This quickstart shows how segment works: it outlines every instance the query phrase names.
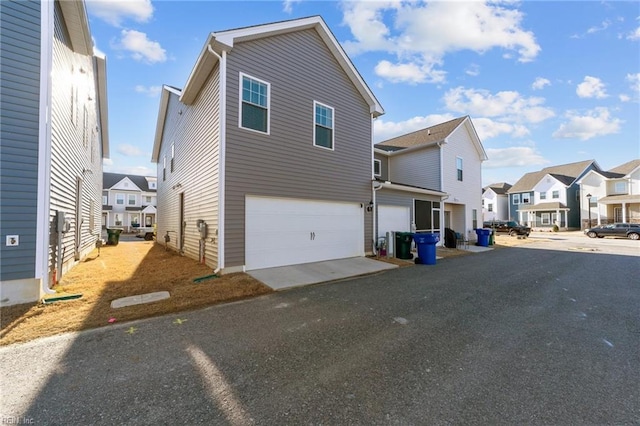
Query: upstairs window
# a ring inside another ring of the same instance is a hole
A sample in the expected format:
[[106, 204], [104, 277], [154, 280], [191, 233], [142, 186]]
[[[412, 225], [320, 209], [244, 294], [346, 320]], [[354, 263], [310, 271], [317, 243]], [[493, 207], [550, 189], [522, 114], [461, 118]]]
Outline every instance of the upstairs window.
[[529, 204], [530, 202], [530, 194], [528, 193], [524, 193], [526, 194], [522, 194], [522, 198], [521, 199], [522, 204]]
[[314, 101], [314, 122], [315, 126], [314, 135], [314, 146], [325, 148], [332, 150], [334, 149], [334, 110], [333, 108]]
[[170, 167], [170, 171], [173, 172], [174, 170], [174, 163], [175, 151], [175, 147], [174, 143], [172, 143], [171, 148], [171, 154]]
[[513, 198], [512, 198], [514, 206], [515, 205], [519, 205], [520, 203], [520, 194], [513, 194]]
[[540, 195], [540, 200], [546, 200], [547, 196], [546, 192], [541, 192]]
[[381, 176], [381, 160], [374, 159], [374, 176], [378, 177]]
[[163, 161], [162, 178], [164, 182], [166, 179], [166, 156], [167, 155], [163, 156]]
[[116, 196], [116, 204], [119, 205], [124, 205], [124, 194], [120, 193], [117, 193]]
[[134, 194], [129, 194], [128, 197], [128, 205], [132, 206], [136, 205], [136, 195]]
[[240, 127], [268, 134], [269, 132], [269, 108], [270, 84], [240, 73], [240, 78], [241, 82], [240, 87], [241, 108], [240, 121]]
[[487, 206], [488, 213], [489, 212], [493, 212], [493, 204], [491, 203], [490, 202]]
[[102, 204], [104, 205], [108, 205], [108, 192], [104, 191], [103, 190], [102, 197]]
[[624, 182], [616, 182], [614, 185], [614, 192], [617, 194], [626, 194], [626, 183]]
[[462, 158], [458, 157], [456, 159], [457, 179], [459, 181], [463, 181], [463, 162]]
[[557, 191], [552, 191], [552, 197], [553, 199], [557, 199], [561, 196], [560, 195], [559, 191], [555, 190]]

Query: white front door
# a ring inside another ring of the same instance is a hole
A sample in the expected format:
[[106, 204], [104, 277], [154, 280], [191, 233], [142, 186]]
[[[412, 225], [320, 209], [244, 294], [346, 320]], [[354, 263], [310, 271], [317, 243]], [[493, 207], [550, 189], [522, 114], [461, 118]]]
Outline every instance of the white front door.
[[306, 263], [342, 258], [364, 256], [364, 208], [358, 203], [329, 202], [325, 201], [247, 196], [245, 210], [245, 268], [248, 270]]
[[410, 211], [409, 207], [398, 206], [380, 205], [378, 208], [378, 237], [385, 237], [387, 232], [410, 232], [411, 228]]

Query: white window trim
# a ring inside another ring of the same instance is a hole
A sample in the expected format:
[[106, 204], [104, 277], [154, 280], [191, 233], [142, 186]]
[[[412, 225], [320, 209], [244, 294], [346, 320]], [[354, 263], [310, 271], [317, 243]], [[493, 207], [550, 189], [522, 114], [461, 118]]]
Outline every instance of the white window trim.
[[[135, 206], [137, 203], [137, 196], [134, 194], [128, 194], [127, 199], [127, 205], [130, 206]], [[131, 202], [132, 198], [133, 200], [133, 205]]]
[[513, 194], [512, 201], [514, 206], [515, 205], [519, 205], [520, 203], [520, 194]]
[[[335, 109], [332, 107], [323, 103], [314, 100], [313, 103], [313, 147], [321, 148], [326, 150], [335, 151], [335, 132], [336, 124]], [[331, 148], [320, 146], [316, 144], [316, 132], [315, 132], [317, 124], [315, 118], [316, 112], [316, 108], [317, 104], [331, 110], [332, 115], [332, 119]]]
[[[521, 203], [524, 204], [530, 204], [531, 199], [531, 195], [529, 194], [522, 194], [521, 199]], [[525, 196], [527, 197], [525, 202]]]
[[[456, 159], [456, 181], [461, 182], [465, 181], [464, 180], [464, 161], [462, 157], [457, 156]], [[459, 180], [458, 175], [458, 171], [462, 172], [461, 173], [461, 177]], [[458, 162], [460, 163], [460, 167], [458, 167]]]
[[541, 225], [551, 225], [551, 220], [550, 213], [541, 213]]
[[[556, 190], [552, 191], [552, 199], [560, 199], [560, 192], [559, 190]], [[553, 196], [555, 195], [556, 192], [557, 194], [557, 196]]]
[[[270, 114], [271, 110], [270, 105], [271, 92], [270, 87], [270, 83], [239, 71], [239, 94], [238, 101], [239, 99], [238, 110], [238, 127], [242, 129], [260, 134], [266, 135], [270, 135]], [[243, 101], [242, 96], [242, 92], [243, 88], [242, 83], [244, 77], [257, 81], [267, 86], [267, 131], [265, 132], [242, 126], [242, 105]]]
[[[382, 169], [381, 166], [381, 160], [377, 159], [374, 159], [374, 176], [379, 177], [381, 176]], [[376, 168], [375, 164], [378, 164], [378, 173], [375, 172]]]
[[[627, 192], [627, 187], [626, 182], [615, 182], [614, 185], [614, 193], [617, 194], [626, 194]], [[617, 189], [621, 186], [622, 190]]]
[[[125, 205], [125, 194], [123, 193], [116, 193], [116, 197], [115, 204], [118, 205]], [[122, 203], [119, 202], [121, 198], [122, 202]]]

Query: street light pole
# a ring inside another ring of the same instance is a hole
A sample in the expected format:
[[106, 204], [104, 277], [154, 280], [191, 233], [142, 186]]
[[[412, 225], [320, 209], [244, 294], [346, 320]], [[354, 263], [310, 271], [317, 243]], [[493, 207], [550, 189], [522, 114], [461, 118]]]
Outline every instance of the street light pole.
[[587, 205], [588, 211], [588, 223], [587, 228], [588, 230], [591, 226], [591, 200], [592, 196], [589, 192], [586, 196], [588, 201], [588, 207]]

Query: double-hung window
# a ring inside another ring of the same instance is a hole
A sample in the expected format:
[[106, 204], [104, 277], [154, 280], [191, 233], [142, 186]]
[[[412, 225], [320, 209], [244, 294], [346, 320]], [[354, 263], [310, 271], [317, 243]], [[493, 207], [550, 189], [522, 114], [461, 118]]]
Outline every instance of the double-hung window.
[[119, 205], [124, 205], [124, 198], [125, 198], [123, 193], [116, 193], [116, 204]]
[[136, 205], [136, 195], [134, 194], [128, 194], [128, 205], [132, 206]]
[[520, 194], [513, 194], [512, 201], [514, 205], [519, 205], [520, 203]]
[[243, 128], [267, 134], [269, 133], [269, 106], [270, 84], [241, 73], [240, 74], [240, 96], [241, 100], [240, 127]]
[[374, 160], [374, 176], [378, 177], [381, 176], [381, 160], [375, 159]]
[[334, 149], [334, 110], [333, 108], [314, 101], [314, 146], [325, 148], [332, 150]]
[[463, 181], [463, 159], [459, 157], [456, 158], [457, 179], [459, 181]]

